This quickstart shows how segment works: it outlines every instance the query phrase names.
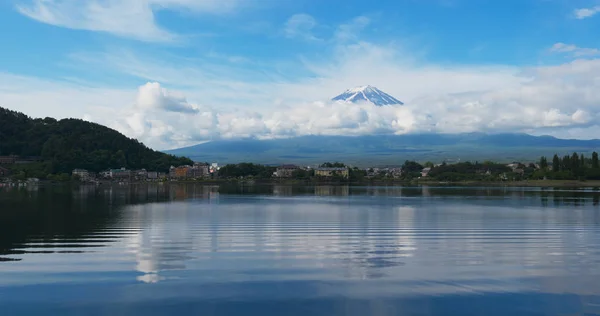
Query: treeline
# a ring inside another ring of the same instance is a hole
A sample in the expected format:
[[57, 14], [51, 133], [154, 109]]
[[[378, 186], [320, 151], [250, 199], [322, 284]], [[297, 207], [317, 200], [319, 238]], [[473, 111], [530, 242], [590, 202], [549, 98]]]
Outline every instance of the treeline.
[[268, 178], [272, 176], [276, 169], [276, 167], [267, 166], [258, 164], [248, 163], [241, 163], [237, 164], [229, 164], [224, 166], [220, 168], [218, 173], [219, 177], [228, 178], [253, 177], [254, 178]]
[[[453, 164], [444, 164], [432, 167], [428, 173], [427, 178], [443, 181], [464, 181], [468, 180], [485, 181], [507, 181], [530, 180], [600, 180], [600, 164], [598, 154], [594, 151], [589, 159], [583, 154], [575, 153], [561, 157], [555, 154], [550, 162], [547, 157], [541, 157], [537, 164], [531, 163], [526, 164], [520, 163], [515, 163], [510, 166], [506, 164], [501, 164], [488, 161], [482, 163], [478, 162], [465, 162]], [[403, 179], [411, 179], [421, 177], [420, 168], [425, 167], [431, 164], [421, 165], [413, 161], [407, 161], [403, 166]]]
[[[589, 159], [581, 154], [574, 153], [560, 158], [556, 154], [550, 163], [546, 157], [541, 157], [538, 163], [518, 163], [506, 164], [489, 161], [479, 162], [463, 162], [451, 164], [443, 163], [435, 166], [432, 162], [421, 163], [414, 161], [405, 161], [400, 168], [368, 169], [360, 169], [356, 167], [351, 167], [339, 162], [332, 163], [328, 162], [324, 163], [319, 166], [328, 168], [339, 167], [348, 167], [349, 174], [347, 179], [336, 174], [329, 179], [356, 182], [372, 180], [392, 180], [409, 181], [417, 179], [455, 182], [466, 181], [509, 181], [532, 180], [600, 180], [600, 164], [598, 155], [595, 151]], [[277, 167], [246, 163], [226, 165], [219, 172], [219, 176], [225, 178], [271, 178]], [[314, 169], [300, 169], [293, 172], [291, 178], [301, 180], [316, 179]]]
[[[56, 174], [69, 173], [76, 168], [81, 168], [96, 172], [112, 168], [144, 169], [167, 172], [171, 165], [193, 164], [189, 158], [177, 157], [152, 150], [137, 140], [129, 138], [114, 130], [98, 124], [76, 119], [68, 119], [58, 120], [51, 118], [33, 119], [21, 113], [5, 109], [0, 107], [0, 156], [14, 155], [21, 156], [36, 156], [42, 158], [43, 163], [29, 165], [26, 170], [34, 177], [42, 177], [48, 174]], [[15, 170], [19, 172], [24, 170]]]
[[553, 156], [551, 165], [549, 165], [547, 157], [541, 157], [539, 162], [540, 170], [536, 175], [537, 178], [544, 177], [551, 179], [559, 179], [600, 180], [600, 166], [598, 154], [597, 152], [593, 152], [590, 158], [585, 157], [584, 154], [573, 153], [572, 155], [566, 155], [561, 158], [557, 155]]

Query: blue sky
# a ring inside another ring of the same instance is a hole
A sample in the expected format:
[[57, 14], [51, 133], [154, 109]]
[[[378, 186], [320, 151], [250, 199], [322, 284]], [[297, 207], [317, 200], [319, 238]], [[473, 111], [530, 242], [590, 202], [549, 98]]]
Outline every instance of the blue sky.
[[[592, 119], [597, 115], [600, 98], [596, 68], [600, 54], [600, 1], [594, 0], [398, 0], [394, 1], [228, 0], [9, 0], [0, 3], [0, 39], [5, 44], [0, 52], [0, 105], [36, 116], [78, 117], [106, 124], [159, 148], [175, 147], [218, 137], [280, 137], [317, 133], [354, 135], [385, 131], [393, 133], [428, 131], [450, 132], [516, 130], [588, 139], [597, 131]], [[372, 109], [361, 105], [351, 110], [326, 101], [349, 87], [372, 84], [408, 103], [401, 109]], [[498, 107], [510, 108], [515, 115], [499, 118]], [[115, 119], [115, 110], [123, 120]]]

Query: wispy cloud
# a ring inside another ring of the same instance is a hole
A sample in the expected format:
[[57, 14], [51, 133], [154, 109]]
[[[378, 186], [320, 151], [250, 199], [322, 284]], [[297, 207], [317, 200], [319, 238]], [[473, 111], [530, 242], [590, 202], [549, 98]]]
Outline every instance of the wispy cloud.
[[550, 52], [567, 54], [574, 57], [591, 57], [600, 55], [600, 50], [593, 48], [585, 48], [579, 47], [575, 45], [562, 43], [556, 43], [550, 48]]
[[30, 18], [43, 23], [74, 29], [104, 32], [123, 37], [152, 42], [172, 42], [180, 40], [182, 36], [172, 32], [157, 24], [155, 16], [156, 11], [167, 9], [199, 13], [217, 14], [232, 11], [238, 4], [240, 0], [204, 0], [200, 1], [192, 0], [35, 0], [26, 3], [20, 0], [16, 7], [17, 11]]
[[[360, 16], [340, 25], [319, 24], [311, 15], [298, 14], [290, 17], [280, 34], [285, 37], [319, 42], [324, 49], [315, 54], [298, 57], [270, 55], [268, 59], [253, 58], [218, 46], [194, 55], [178, 55], [172, 47], [145, 50], [137, 46], [97, 51], [81, 51], [69, 55], [69, 66], [94, 74], [94, 78], [105, 77], [118, 78], [119, 88], [94, 84], [83, 88], [80, 83], [38, 79], [0, 73], [0, 105], [36, 116], [78, 117], [110, 126], [157, 149], [174, 148], [218, 138], [253, 136], [263, 138], [273, 138], [312, 134], [346, 135], [393, 134], [424, 132], [518, 131], [576, 130], [580, 138], [599, 130], [600, 81], [596, 80], [600, 65], [598, 50], [562, 43], [555, 44], [549, 51], [570, 56], [575, 60], [550, 67], [525, 68], [508, 65], [440, 64], [420, 58], [415, 49], [394, 39], [387, 42], [380, 38], [360, 36], [371, 24], [370, 18]], [[190, 0], [104, 0], [88, 1], [81, 6], [74, 0], [37, 0], [22, 8], [27, 14], [56, 25], [69, 24], [71, 28], [92, 29], [137, 39], [168, 41], [177, 40], [178, 36], [158, 25], [154, 19], [157, 10], [186, 8], [197, 12], [220, 13], [223, 9], [210, 7], [210, 3], [230, 3], [225, 0], [194, 1]], [[371, 84], [405, 102], [404, 106], [374, 107], [368, 104], [345, 104], [328, 101], [333, 96], [353, 86]], [[109, 11], [122, 10], [112, 21]], [[141, 25], [129, 25], [137, 20]]]
[[339, 25], [335, 33], [335, 39], [343, 41], [350, 40], [354, 40], [358, 39], [361, 31], [370, 24], [371, 20], [365, 16], [359, 16], [350, 21], [350, 22]]
[[[304, 66], [313, 75], [293, 80], [241, 80], [233, 75], [240, 65], [234, 64], [229, 68], [204, 68], [193, 62], [176, 65], [145, 58], [136, 54], [109, 56], [93, 55], [104, 68], [148, 78], [146, 84], [117, 91], [101, 88], [76, 91], [71, 84], [43, 83], [11, 77], [1, 80], [0, 103], [36, 116], [43, 110], [34, 110], [36, 104], [51, 104], [53, 112], [79, 117], [107, 125], [159, 149], [173, 148], [219, 138], [252, 136], [262, 138], [274, 138], [313, 134], [341, 135], [394, 134], [425, 132], [520, 131], [532, 132], [574, 128], [591, 132], [600, 112], [596, 105], [600, 103], [600, 82], [594, 79], [600, 71], [600, 59], [579, 60], [551, 67], [522, 68], [507, 66], [479, 66], [469, 65], [449, 67], [432, 64], [415, 63], [396, 47], [361, 42], [342, 46], [326, 59], [306, 60]], [[366, 83], [374, 85], [405, 102], [405, 106], [375, 107], [368, 104], [344, 104], [328, 101], [329, 97], [347, 88]], [[69, 104], [83, 105], [74, 110]], [[28, 108], [20, 107], [21, 102], [28, 103]]]
[[600, 12], [600, 6], [596, 6], [594, 7], [589, 8], [585, 8], [575, 9], [573, 13], [576, 19], [584, 19], [589, 18], [595, 15]]
[[321, 40], [313, 34], [313, 31], [318, 24], [316, 20], [310, 15], [306, 14], [295, 14], [288, 19], [285, 24], [283, 31], [285, 36], [289, 38], [298, 38], [311, 41], [316, 41]]

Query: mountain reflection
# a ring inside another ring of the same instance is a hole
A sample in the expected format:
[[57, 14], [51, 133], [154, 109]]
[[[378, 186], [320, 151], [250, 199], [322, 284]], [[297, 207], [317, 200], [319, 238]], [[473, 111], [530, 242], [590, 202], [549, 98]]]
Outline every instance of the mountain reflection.
[[[373, 279], [386, 277], [401, 278], [418, 275], [430, 278], [438, 272], [427, 269], [444, 259], [448, 266], [481, 266], [508, 262], [520, 265], [535, 265], [560, 255], [532, 245], [541, 238], [550, 246], [563, 249], [572, 242], [546, 225], [599, 225], [599, 212], [581, 213], [574, 211], [584, 207], [597, 207], [600, 200], [596, 190], [569, 190], [526, 188], [403, 187], [307, 186], [265, 186], [174, 184], [147, 184], [127, 186], [40, 187], [33, 189], [0, 189], [0, 264], [6, 265], [17, 260], [43, 260], [31, 254], [54, 256], [79, 255], [69, 257], [74, 268], [80, 260], [91, 263], [108, 257], [132, 263], [129, 267], [136, 272], [133, 278], [141, 282], [154, 283], [178, 277], [190, 271], [212, 271], [203, 278], [243, 279], [260, 272], [283, 270], [301, 275], [310, 273], [308, 267], [326, 268], [341, 278]], [[512, 207], [538, 209], [556, 209], [564, 206], [575, 207], [572, 213], [513, 213], [514, 218], [505, 218], [493, 212], [480, 212], [482, 208]], [[570, 253], [560, 261], [565, 265], [582, 259]], [[502, 251], [513, 247], [515, 243], [523, 244], [518, 253]], [[593, 238], [582, 232], [577, 239]]]

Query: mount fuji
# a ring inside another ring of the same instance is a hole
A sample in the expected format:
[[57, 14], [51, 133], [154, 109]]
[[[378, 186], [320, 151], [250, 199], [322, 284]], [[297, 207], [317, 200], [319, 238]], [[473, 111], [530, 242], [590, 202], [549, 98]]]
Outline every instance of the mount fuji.
[[[551, 157], [555, 154], [568, 154], [578, 152], [588, 155], [600, 148], [600, 140], [588, 140], [560, 139], [548, 136], [537, 136], [515, 133], [490, 134], [484, 133], [447, 134], [425, 133], [400, 135], [380, 134], [356, 136], [322, 135], [307, 135], [281, 139], [265, 139], [249, 138], [219, 139], [193, 146], [165, 151], [170, 154], [188, 157], [196, 161], [217, 161], [224, 164], [229, 163], [249, 162], [275, 165], [289, 163], [312, 165], [328, 161], [341, 161], [359, 166], [385, 166], [398, 165], [406, 160], [429, 161], [439, 162], [450, 159], [508, 162], [515, 161], [534, 161], [541, 156]], [[367, 102], [379, 107], [403, 105], [402, 102], [372, 86], [363, 86], [347, 90], [332, 101], [354, 103]]]
[[368, 85], [366, 86], [362, 86], [346, 90], [346, 91], [335, 97], [331, 99], [334, 101], [341, 101], [354, 103], [365, 102], [370, 102], [376, 106], [397, 105], [403, 105], [403, 103], [397, 99], [382, 91], [372, 86]]

